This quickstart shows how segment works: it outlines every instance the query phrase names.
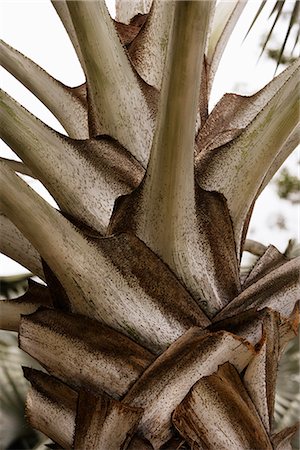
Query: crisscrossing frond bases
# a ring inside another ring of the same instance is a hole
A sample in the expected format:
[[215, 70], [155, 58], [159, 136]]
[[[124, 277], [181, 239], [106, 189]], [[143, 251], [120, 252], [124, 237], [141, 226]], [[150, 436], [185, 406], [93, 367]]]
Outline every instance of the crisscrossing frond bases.
[[[2, 302], [3, 328], [18, 331], [20, 346], [46, 369], [48, 373], [24, 368], [24, 374], [31, 384], [25, 411], [30, 423], [64, 448], [123, 448], [143, 450], [174, 449], [174, 443], [183, 441], [185, 448], [245, 448], [282, 448], [296, 429], [289, 427], [274, 436], [272, 424], [278, 358], [298, 328], [299, 260], [283, 255], [273, 247], [258, 245], [259, 259], [245, 279], [241, 280], [239, 264], [253, 203], [276, 169], [296, 146], [299, 129], [299, 60], [295, 62], [257, 94], [250, 97], [226, 95], [209, 115], [208, 103], [216, 69], [231, 34], [245, 5], [240, 1], [222, 5], [213, 1], [153, 2], [149, 14], [122, 25], [114, 23], [103, 2], [61, 1], [53, 4], [69, 35], [87, 80], [75, 89], [64, 85], [14, 49], [2, 43], [3, 65], [37, 96], [58, 118], [70, 136], [56, 132], [7, 95], [1, 94], [3, 138], [23, 161], [18, 164], [1, 159], [1, 223], [7, 240], [1, 248], [45, 279], [46, 287], [31, 282], [22, 298]], [[24, 171], [42, 181], [60, 207], [54, 209], [17, 174]]]

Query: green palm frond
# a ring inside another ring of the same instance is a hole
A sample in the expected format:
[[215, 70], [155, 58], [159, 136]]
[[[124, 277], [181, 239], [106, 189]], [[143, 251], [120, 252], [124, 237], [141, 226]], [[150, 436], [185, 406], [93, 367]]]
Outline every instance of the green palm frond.
[[263, 53], [266, 47], [266, 46], [270, 39], [277, 22], [279, 22], [278, 21], [282, 14], [284, 3], [284, 1], [280, 0], [278, 1], [276, 1], [276, 3], [273, 9], [270, 14], [269, 19], [274, 15], [275, 17], [273, 23], [269, 32], [262, 46], [262, 49], [261, 54]]
[[261, 3], [251, 24], [245, 36], [245, 38], [247, 37], [257, 20], [264, 7], [266, 3], [266, 0], [261, 0]]
[[[285, 61], [284, 52], [285, 51], [287, 42], [293, 28], [295, 28], [296, 32], [292, 49], [289, 53], [289, 58], [293, 57], [294, 52], [299, 40], [300, 30], [300, 2], [297, 0], [277, 0], [269, 16], [269, 20], [272, 18], [271, 26], [267, 35], [262, 44], [262, 48], [260, 56], [265, 52], [275, 29], [279, 29], [279, 20], [286, 15], [288, 22], [288, 26], [283, 39], [280, 49], [275, 51], [269, 49], [267, 53], [276, 60], [276, 68], [275, 73], [276, 73], [278, 66]], [[257, 12], [246, 34], [245, 38], [246, 38], [264, 9], [267, 0], [262, 0], [259, 5]], [[289, 4], [293, 4], [291, 8], [288, 7]]]
[[[280, 49], [279, 55], [276, 68], [276, 71], [282, 59], [283, 53], [285, 49], [288, 38], [292, 29], [294, 25], [298, 26], [298, 32], [299, 30], [299, 20], [300, 4], [298, 0], [296, 0], [292, 11], [290, 17], [289, 25], [282, 45]], [[297, 37], [294, 44], [294, 48], [296, 47], [297, 41]]]

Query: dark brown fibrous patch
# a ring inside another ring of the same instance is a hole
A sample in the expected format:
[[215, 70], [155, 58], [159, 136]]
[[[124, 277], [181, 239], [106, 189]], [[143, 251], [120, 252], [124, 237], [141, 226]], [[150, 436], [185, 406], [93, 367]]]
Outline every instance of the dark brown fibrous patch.
[[134, 39], [136, 38], [140, 31], [146, 21], [148, 14], [138, 14], [131, 19], [130, 24], [124, 24], [120, 22], [114, 21], [114, 23], [115, 27], [120, 39], [121, 43], [125, 46], [129, 46]]
[[54, 308], [67, 312], [71, 312], [71, 304], [65, 290], [58, 279], [54, 273], [42, 258], [42, 263], [45, 276], [47, 284], [53, 303]]

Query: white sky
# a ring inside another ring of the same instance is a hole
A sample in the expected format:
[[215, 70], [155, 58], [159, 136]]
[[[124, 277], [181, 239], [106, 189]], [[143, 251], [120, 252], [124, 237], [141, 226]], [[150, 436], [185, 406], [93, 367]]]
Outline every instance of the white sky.
[[[0, 0], [0, 22], [1, 38], [33, 60], [46, 70], [53, 76], [69, 86], [75, 86], [84, 82], [84, 76], [68, 37], [56, 13], [49, 0], [22, 1], [6, 0]], [[258, 64], [259, 43], [266, 28], [266, 19], [272, 5], [262, 16], [245, 42], [240, 44], [257, 10], [258, 0], [250, 0], [247, 5], [233, 34], [220, 65], [215, 81], [212, 96], [212, 105], [226, 92], [236, 92], [249, 95], [264, 86], [273, 76], [275, 66], [273, 62], [263, 56]], [[275, 192], [274, 186], [270, 185], [263, 193], [258, 200], [249, 229], [249, 237], [256, 239], [266, 244], [273, 243], [281, 250], [285, 249], [289, 238], [296, 238], [299, 233], [299, 206], [291, 205], [287, 200], [279, 200]], [[8, 93], [39, 118], [56, 130], [64, 132], [62, 127], [50, 112], [25, 88], [2, 68], [0, 73], [2, 86]], [[0, 259], [0, 275], [5, 275], [24, 272], [23, 268], [2, 255]], [[294, 153], [286, 164], [295, 173], [297, 167], [299, 168], [300, 155], [299, 151]], [[287, 229], [281, 230], [273, 226], [278, 214], [284, 215]], [[15, 155], [2, 142], [1, 156], [17, 159]], [[30, 181], [31, 186], [35, 188], [38, 183]]]

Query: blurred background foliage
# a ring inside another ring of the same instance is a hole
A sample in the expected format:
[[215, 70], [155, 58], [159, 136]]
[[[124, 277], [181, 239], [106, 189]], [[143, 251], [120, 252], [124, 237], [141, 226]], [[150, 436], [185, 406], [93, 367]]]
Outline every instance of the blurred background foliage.
[[[28, 426], [25, 417], [25, 401], [26, 395], [29, 385], [27, 381], [23, 376], [22, 365], [38, 368], [39, 366], [32, 358], [18, 348], [17, 334], [12, 332], [0, 331], [0, 378], [1, 382], [0, 397], [0, 402], [1, 406], [0, 413], [0, 446], [1, 450], [14, 450], [32, 449], [44, 439], [42, 435]], [[17, 281], [13, 281], [10, 292], [12, 294], [17, 288], [19, 292], [21, 288]]]
[[[274, 183], [275, 181], [277, 193], [280, 198], [286, 199], [294, 203], [300, 203], [300, 181], [299, 177], [291, 174], [287, 168], [283, 168], [275, 178]], [[300, 163], [298, 161], [298, 166]]]
[[[268, 25], [266, 28], [266, 34], [262, 37], [261, 46], [261, 50], [260, 57], [265, 51], [269, 58], [273, 59], [276, 63], [275, 74], [280, 64], [287, 65], [294, 61], [298, 55], [296, 56], [297, 45], [299, 41], [300, 31], [300, 4], [299, 0], [277, 0], [274, 4], [273, 8], [270, 13], [268, 20]], [[257, 1], [258, 7], [257, 12], [247, 32], [246, 38], [263, 11], [267, 3], [267, 0]], [[281, 28], [280, 39], [276, 30], [280, 30]], [[281, 32], [284, 28], [285, 33]]]

